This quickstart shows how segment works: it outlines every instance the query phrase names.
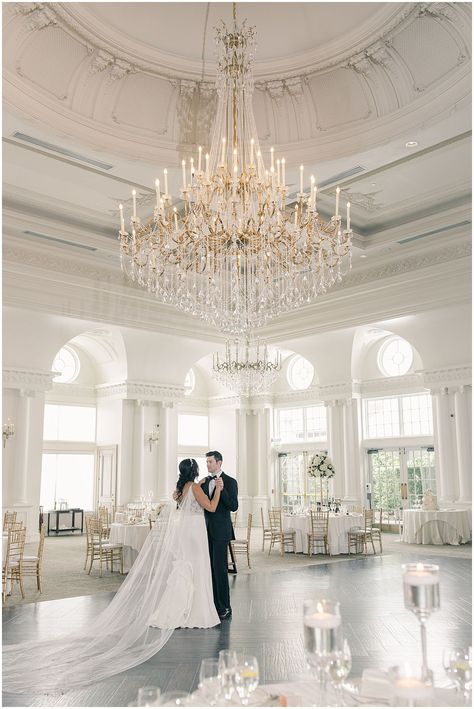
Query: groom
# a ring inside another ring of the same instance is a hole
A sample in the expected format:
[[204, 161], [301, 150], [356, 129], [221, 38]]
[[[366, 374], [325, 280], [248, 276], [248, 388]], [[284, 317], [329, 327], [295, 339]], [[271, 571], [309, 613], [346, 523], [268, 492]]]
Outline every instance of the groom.
[[212, 577], [214, 601], [218, 614], [221, 619], [231, 618], [232, 613], [229, 590], [227, 558], [229, 541], [235, 538], [229, 512], [238, 510], [238, 487], [235, 479], [227, 475], [221, 470], [223, 459], [222, 454], [217, 451], [211, 451], [206, 454], [207, 469], [209, 474], [202, 484], [202, 491], [211, 499], [217, 486], [221, 491], [219, 503], [214, 513], [204, 511], [207, 528]]

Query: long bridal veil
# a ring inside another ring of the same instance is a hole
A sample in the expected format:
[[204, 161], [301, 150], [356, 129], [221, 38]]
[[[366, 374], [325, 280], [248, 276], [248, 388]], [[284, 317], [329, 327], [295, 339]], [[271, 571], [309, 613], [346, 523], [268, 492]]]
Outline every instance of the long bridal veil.
[[[160, 514], [129, 574], [106, 609], [86, 622], [88, 627], [55, 639], [3, 646], [3, 691], [18, 693], [34, 690], [42, 693], [67, 689], [96, 682], [140, 664], [150, 658], [165, 645], [175, 628], [184, 624], [191, 610], [193, 595], [193, 570], [184, 553], [185, 527], [189, 519], [192, 494], [187, 494], [179, 510], [175, 503], [169, 503]], [[67, 629], [67, 620], [63, 623]]]

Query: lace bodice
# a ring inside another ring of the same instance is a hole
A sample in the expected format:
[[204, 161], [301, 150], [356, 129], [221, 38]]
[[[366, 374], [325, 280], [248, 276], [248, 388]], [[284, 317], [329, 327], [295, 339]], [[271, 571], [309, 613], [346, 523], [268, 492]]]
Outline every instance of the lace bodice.
[[181, 508], [185, 503], [188, 497], [189, 497], [187, 504], [187, 511], [191, 514], [203, 514], [203, 508], [199, 504], [195, 498], [192, 490], [190, 486], [185, 496], [185, 498], [180, 505]]

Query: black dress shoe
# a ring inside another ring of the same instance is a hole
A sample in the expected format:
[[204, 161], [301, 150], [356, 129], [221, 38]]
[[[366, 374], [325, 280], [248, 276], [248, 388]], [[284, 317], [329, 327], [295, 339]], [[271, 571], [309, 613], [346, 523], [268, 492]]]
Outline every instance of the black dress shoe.
[[231, 617], [232, 615], [232, 609], [230, 608], [226, 608], [228, 609], [223, 609], [222, 611], [218, 611], [219, 618], [222, 620], [222, 619], [226, 619]]

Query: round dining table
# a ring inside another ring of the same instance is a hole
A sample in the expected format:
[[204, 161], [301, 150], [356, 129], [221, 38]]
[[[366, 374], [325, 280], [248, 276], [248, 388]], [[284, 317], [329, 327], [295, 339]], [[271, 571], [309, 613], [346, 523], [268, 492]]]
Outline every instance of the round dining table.
[[437, 510], [407, 509], [403, 511], [403, 528], [402, 541], [410, 544], [457, 545], [469, 542], [472, 537], [472, 511], [468, 509], [441, 509]]
[[123, 546], [123, 552], [124, 572], [128, 572], [132, 566], [145, 542], [150, 530], [149, 522], [136, 524], [126, 523], [112, 523], [110, 526], [110, 532], [109, 541], [112, 543], [121, 543]]
[[[328, 538], [329, 555], [348, 554], [348, 531], [354, 527], [364, 527], [364, 521], [362, 515], [358, 514], [329, 513]], [[296, 553], [308, 553], [308, 539], [307, 535], [311, 530], [310, 515], [284, 515], [282, 521], [282, 526], [284, 531], [294, 529], [296, 533]]]

